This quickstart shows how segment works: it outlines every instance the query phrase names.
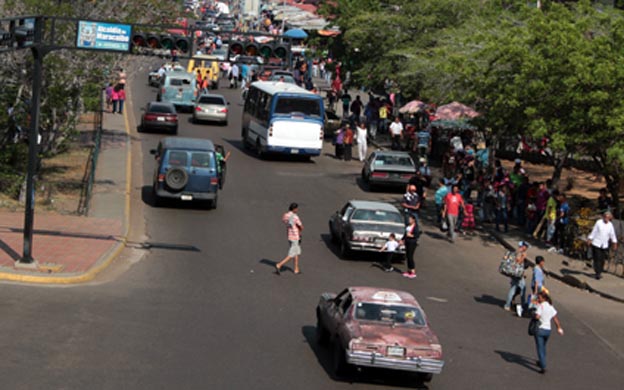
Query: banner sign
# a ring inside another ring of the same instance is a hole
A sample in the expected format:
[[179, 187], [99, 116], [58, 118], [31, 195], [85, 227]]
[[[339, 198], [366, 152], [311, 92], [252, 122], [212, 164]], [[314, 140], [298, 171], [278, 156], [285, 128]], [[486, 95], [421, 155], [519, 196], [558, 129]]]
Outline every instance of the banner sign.
[[77, 48], [86, 49], [113, 50], [113, 51], [128, 52], [130, 49], [131, 35], [131, 25], [106, 23], [87, 21], [78, 21]]

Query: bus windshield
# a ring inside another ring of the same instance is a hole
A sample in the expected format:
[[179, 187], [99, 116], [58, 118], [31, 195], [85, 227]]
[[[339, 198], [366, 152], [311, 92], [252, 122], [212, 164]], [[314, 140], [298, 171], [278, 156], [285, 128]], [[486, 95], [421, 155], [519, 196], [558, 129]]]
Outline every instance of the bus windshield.
[[275, 114], [288, 115], [295, 113], [306, 116], [310, 116], [321, 117], [321, 103], [319, 99], [315, 99], [296, 97], [278, 97], [274, 112]]

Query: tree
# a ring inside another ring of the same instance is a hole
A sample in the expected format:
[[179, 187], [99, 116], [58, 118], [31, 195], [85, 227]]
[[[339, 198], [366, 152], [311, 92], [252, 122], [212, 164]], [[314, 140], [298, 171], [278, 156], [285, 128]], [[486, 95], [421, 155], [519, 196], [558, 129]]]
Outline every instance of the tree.
[[[77, 119], [85, 109], [85, 101], [92, 97], [84, 95], [84, 91], [89, 90], [99, 93], [106, 80], [120, 64], [139, 63], [136, 59], [108, 53], [98, 53], [79, 51], [54, 51], [44, 58], [44, 84], [42, 89], [40, 130], [42, 137], [41, 152], [46, 155], [60, 152], [73, 137]], [[28, 50], [0, 54], [0, 81], [3, 86], [0, 97], [0, 169], [6, 173], [0, 176], [0, 188], [15, 188], [15, 182], [21, 181], [22, 161], [15, 156], [21, 156], [21, 145], [13, 143], [15, 125], [27, 128], [32, 76], [32, 57]], [[0, 6], [3, 15], [36, 15], [72, 17], [85, 19], [110, 20], [125, 22], [162, 24], [164, 20], [171, 20], [182, 13], [180, 5], [156, 0], [89, 1], [37, 0], [5, 0]], [[58, 24], [56, 31], [57, 39], [73, 45], [75, 26], [73, 22]], [[21, 115], [8, 116], [8, 106]]]

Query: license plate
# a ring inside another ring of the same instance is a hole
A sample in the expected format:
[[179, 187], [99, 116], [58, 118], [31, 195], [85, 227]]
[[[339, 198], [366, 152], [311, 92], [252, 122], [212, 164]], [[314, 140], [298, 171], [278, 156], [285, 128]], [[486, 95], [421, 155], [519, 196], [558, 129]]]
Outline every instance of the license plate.
[[157, 117], [157, 121], [165, 121], [166, 120], [165, 117]]
[[291, 154], [298, 154], [299, 152], [299, 150], [297, 149], [291, 149]]
[[404, 357], [405, 352], [405, 348], [401, 347], [391, 346], [387, 348], [387, 356], [400, 357]]
[[192, 195], [181, 195], [181, 197], [180, 197], [182, 201], [192, 201], [193, 199]]

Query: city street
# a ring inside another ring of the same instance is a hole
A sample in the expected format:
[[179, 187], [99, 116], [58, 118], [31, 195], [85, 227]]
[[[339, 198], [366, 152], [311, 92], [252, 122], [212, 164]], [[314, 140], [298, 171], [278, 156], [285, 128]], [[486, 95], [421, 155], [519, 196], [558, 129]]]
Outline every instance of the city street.
[[[126, 250], [123, 256], [93, 284], [71, 287], [42, 287], [0, 284], [1, 304], [0, 341], [5, 357], [0, 363], [2, 388], [11, 389], [327, 389], [363, 389], [414, 388], [419, 386], [411, 375], [365, 370], [349, 378], [335, 378], [331, 370], [331, 352], [315, 344], [315, 308], [321, 292], [337, 292], [347, 286], [363, 285], [407, 290], [419, 300], [442, 344], [446, 365], [427, 387], [438, 389], [523, 389], [532, 388], [555, 389], [619, 388], [624, 381], [624, 312], [621, 305], [553, 281], [547, 280], [566, 335], [552, 334], [548, 344], [548, 373], [538, 374], [534, 341], [527, 333], [528, 322], [502, 310], [509, 282], [496, 271], [504, 249], [486, 236], [461, 237], [453, 246], [429, 225], [416, 251], [417, 280], [410, 280], [371, 266], [375, 255], [356, 255], [350, 260], [341, 260], [329, 239], [328, 218], [350, 198], [397, 202], [401, 192], [367, 192], [359, 181], [361, 162], [335, 161], [331, 144], [327, 141], [323, 155], [310, 161], [276, 158], [262, 160], [243, 148], [240, 139], [241, 103], [240, 90], [219, 89], [230, 102], [229, 126], [190, 123], [190, 114], [181, 114], [179, 135], [211, 139], [233, 153], [228, 162], [227, 179], [215, 211], [199, 205], [173, 204], [152, 208], [150, 191], [155, 159], [149, 152], [163, 135], [136, 132], [142, 107], [156, 96], [156, 89], [146, 85], [147, 75], [140, 74], [130, 83], [131, 111], [128, 117], [135, 146], [133, 156], [133, 238], [145, 235], [151, 243], [159, 244], [138, 260], [135, 250]], [[304, 227], [300, 276], [286, 270], [277, 277], [272, 266], [287, 254], [286, 232], [281, 217], [291, 202], [297, 202]]]

